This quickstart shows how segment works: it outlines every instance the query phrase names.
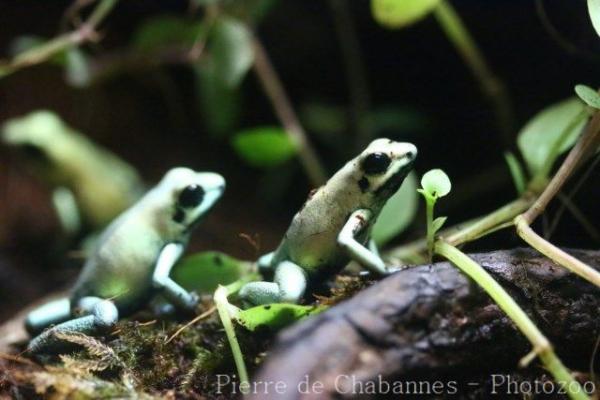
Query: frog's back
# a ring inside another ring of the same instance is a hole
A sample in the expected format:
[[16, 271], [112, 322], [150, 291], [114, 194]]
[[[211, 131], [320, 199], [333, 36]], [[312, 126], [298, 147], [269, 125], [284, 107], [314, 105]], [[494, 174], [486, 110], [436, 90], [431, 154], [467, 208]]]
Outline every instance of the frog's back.
[[127, 212], [112, 223], [101, 237], [93, 254], [89, 257], [79, 278], [74, 288], [72, 299], [74, 304], [81, 298], [87, 296], [96, 296], [102, 298], [113, 298], [115, 303], [121, 312], [126, 312], [135, 308], [146, 301], [152, 295], [152, 276], [155, 263], [164, 244], [159, 236], [143, 219], [129, 218]]

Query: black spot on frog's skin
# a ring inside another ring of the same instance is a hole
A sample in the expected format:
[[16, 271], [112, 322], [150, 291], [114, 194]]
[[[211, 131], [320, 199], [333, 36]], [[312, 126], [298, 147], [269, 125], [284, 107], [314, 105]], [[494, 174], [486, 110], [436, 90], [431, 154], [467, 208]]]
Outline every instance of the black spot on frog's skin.
[[362, 193], [364, 193], [368, 191], [370, 185], [368, 180], [366, 177], [362, 177], [358, 182], [358, 185]]
[[184, 208], [192, 208], [198, 206], [202, 201], [204, 197], [205, 193], [204, 189], [199, 185], [196, 184], [187, 186], [180, 194], [178, 201], [179, 205]]
[[185, 213], [182, 209], [178, 208], [172, 218], [176, 223], [181, 223], [183, 222], [185, 217]]
[[223, 262], [222, 258], [218, 255], [216, 255], [213, 260], [214, 264], [220, 267], [223, 266]]
[[271, 309], [271, 305], [265, 305], [263, 308], [268, 311], [269, 310]]

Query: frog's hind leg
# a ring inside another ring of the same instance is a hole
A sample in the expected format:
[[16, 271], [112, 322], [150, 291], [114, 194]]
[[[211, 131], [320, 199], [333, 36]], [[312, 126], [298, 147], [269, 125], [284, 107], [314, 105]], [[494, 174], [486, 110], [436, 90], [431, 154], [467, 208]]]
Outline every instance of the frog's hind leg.
[[301, 267], [289, 261], [283, 261], [277, 265], [275, 272], [274, 282], [254, 282], [246, 284], [240, 291], [240, 297], [244, 300], [256, 305], [272, 303], [298, 303], [306, 291], [307, 282], [307, 278], [305, 273]]
[[25, 328], [30, 335], [37, 335], [49, 326], [61, 323], [70, 319], [71, 315], [70, 298], [62, 298], [60, 299], [53, 300], [29, 312], [25, 320]]
[[76, 305], [76, 309], [81, 311], [85, 315], [66, 321], [44, 331], [36, 337], [31, 340], [28, 346], [28, 350], [34, 354], [39, 353], [52, 352], [52, 350], [60, 346], [63, 341], [57, 337], [56, 333], [81, 333], [92, 336], [101, 333], [107, 332], [115, 325], [118, 320], [118, 310], [112, 301], [103, 299], [96, 297], [83, 297]]

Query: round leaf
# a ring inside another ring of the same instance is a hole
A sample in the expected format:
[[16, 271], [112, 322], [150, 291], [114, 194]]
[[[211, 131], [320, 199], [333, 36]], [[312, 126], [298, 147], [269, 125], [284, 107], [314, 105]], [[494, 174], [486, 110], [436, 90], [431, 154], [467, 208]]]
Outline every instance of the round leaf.
[[211, 43], [210, 47], [212, 56], [214, 61], [218, 78], [230, 87], [234, 87], [238, 85], [246, 74], [253, 63], [254, 59], [254, 55], [251, 40], [251, 34], [243, 23], [233, 18], [227, 17], [221, 17], [215, 24], [211, 32]]
[[600, 0], [588, 0], [587, 2], [588, 10], [592, 24], [597, 34], [600, 36]]
[[232, 144], [238, 155], [242, 158], [249, 164], [256, 167], [269, 168], [279, 165], [293, 157], [296, 153], [296, 148], [283, 129], [276, 127], [260, 127], [237, 133], [233, 138]]
[[245, 263], [227, 255], [219, 252], [208, 251], [187, 256], [177, 263], [173, 270], [173, 279], [187, 290], [193, 290], [199, 293], [210, 293], [214, 291], [219, 284], [225, 285], [233, 282], [245, 275], [248, 269]]
[[440, 0], [371, 0], [371, 9], [374, 17], [377, 22], [382, 25], [389, 28], [400, 28], [414, 23], [424, 18], [439, 4]]
[[[574, 124], [580, 114], [585, 111], [585, 105], [577, 98], [573, 97], [554, 104], [546, 108], [534, 116], [523, 128], [519, 133], [517, 142], [531, 175], [534, 176], [543, 169], [545, 164], [555, 160], [547, 160], [551, 157], [555, 157], [567, 150], [574, 144], [585, 122], [584, 118]], [[552, 154], [553, 150], [559, 143], [558, 154]]]
[[451, 183], [449, 178], [443, 170], [439, 169], [433, 169], [424, 174], [421, 180], [421, 185], [424, 190], [431, 196], [435, 198], [443, 197], [449, 193], [451, 189]]
[[588, 105], [597, 109], [600, 109], [600, 94], [595, 90], [585, 85], [580, 84], [575, 86], [575, 91], [579, 98], [584, 101]]
[[400, 188], [387, 202], [383, 208], [372, 230], [372, 238], [380, 247], [406, 229], [413, 220], [416, 214], [418, 205], [417, 184], [416, 174], [412, 171], [407, 177]]

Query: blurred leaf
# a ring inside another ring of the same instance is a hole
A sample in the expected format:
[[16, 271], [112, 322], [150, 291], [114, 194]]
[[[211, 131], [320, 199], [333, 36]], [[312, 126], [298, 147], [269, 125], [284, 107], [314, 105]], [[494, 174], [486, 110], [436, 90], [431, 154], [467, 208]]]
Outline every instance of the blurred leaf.
[[433, 234], [434, 234], [442, 228], [447, 219], [447, 217], [443, 216], [442, 217], [438, 217], [433, 220], [432, 222], [432, 226]]
[[277, 0], [246, 0], [242, 1], [227, 1], [222, 4], [225, 14], [246, 21], [250, 22], [255, 25], [261, 22], [264, 17], [268, 14], [277, 2]]
[[570, 148], [575, 142], [585, 122], [585, 118], [580, 118], [586, 107], [578, 98], [573, 97], [552, 105], [546, 108], [534, 116], [522, 129], [519, 133], [517, 142], [531, 175], [535, 176], [544, 170], [545, 165], [551, 165], [559, 155]]
[[232, 144], [238, 155], [242, 158], [249, 164], [256, 167], [267, 168], [276, 166], [292, 158], [296, 153], [296, 148], [287, 135], [284, 130], [278, 127], [259, 127], [240, 132], [235, 135], [232, 140]]
[[305, 128], [312, 133], [319, 134], [329, 134], [333, 133], [337, 134], [343, 132], [347, 127], [347, 114], [343, 107], [328, 103], [315, 101], [306, 103], [301, 106], [299, 111], [301, 119]]
[[417, 184], [416, 174], [412, 171], [407, 177], [400, 188], [387, 202], [383, 208], [372, 230], [372, 238], [378, 246], [382, 246], [407, 228], [413, 220], [417, 212], [418, 205]]
[[372, 128], [376, 136], [388, 137], [398, 132], [409, 133], [419, 133], [429, 128], [430, 123], [427, 117], [421, 112], [412, 108], [400, 105], [388, 105], [371, 110], [369, 114]]
[[189, 255], [176, 264], [173, 271], [173, 279], [187, 290], [194, 290], [200, 293], [209, 293], [214, 291], [219, 284], [225, 285], [240, 279], [248, 270], [247, 264], [223, 253], [210, 251]]
[[210, 49], [215, 65], [216, 76], [229, 86], [232, 87], [237, 86], [242, 80], [253, 63], [254, 57], [251, 41], [251, 34], [243, 23], [235, 19], [228, 17], [221, 17], [215, 23], [211, 31]]
[[17, 37], [10, 43], [9, 50], [9, 54], [13, 57], [28, 50], [32, 49], [36, 47], [40, 46], [46, 42], [46, 39], [38, 36], [27, 35]]
[[425, 192], [431, 196], [435, 198], [446, 196], [451, 190], [451, 183], [449, 178], [443, 170], [439, 169], [433, 169], [424, 174], [421, 180], [421, 185]]
[[508, 166], [514, 183], [518, 194], [522, 194], [526, 189], [527, 181], [526, 177], [520, 162], [512, 152], [505, 152], [504, 156]]
[[588, 105], [597, 109], [600, 109], [600, 95], [597, 91], [590, 87], [582, 84], [578, 84], [580, 85], [576, 85], [574, 89], [579, 98], [585, 102]]
[[600, 36], [600, 0], [588, 0], [587, 2], [588, 10], [592, 24], [597, 34]]
[[440, 0], [371, 0], [371, 9], [375, 20], [380, 24], [389, 28], [401, 28], [417, 22], [425, 17], [439, 4]]
[[240, 311], [235, 318], [239, 324], [243, 325], [247, 330], [254, 331], [261, 327], [267, 327], [271, 329], [279, 329], [289, 325], [299, 320], [323, 311], [328, 307], [322, 306], [307, 306], [284, 303], [276, 303], [272, 304], [257, 306], [249, 309]]
[[89, 63], [87, 57], [82, 50], [76, 47], [74, 47], [66, 51], [65, 69], [66, 81], [73, 86], [78, 87], [84, 87], [89, 83], [90, 77]]
[[240, 109], [240, 94], [238, 89], [229, 87], [226, 84], [216, 77], [215, 65], [210, 58], [193, 67], [196, 75], [196, 84], [198, 100], [200, 104], [204, 123], [211, 134], [218, 136], [227, 135], [233, 132], [239, 121]]
[[135, 49], [141, 52], [151, 52], [173, 46], [180, 48], [191, 47], [202, 28], [202, 23], [195, 21], [191, 21], [180, 17], [172, 16], [161, 16], [147, 20], [142, 23], [134, 34], [132, 44]]

